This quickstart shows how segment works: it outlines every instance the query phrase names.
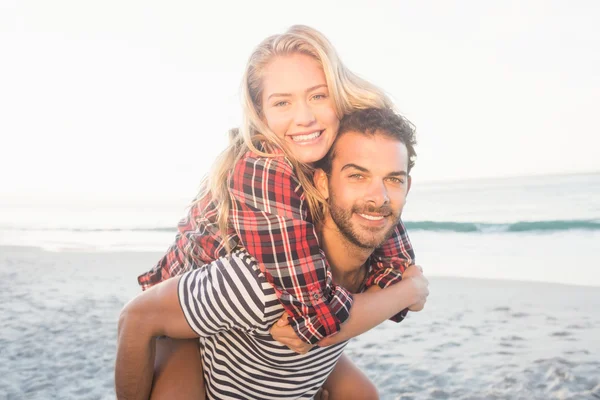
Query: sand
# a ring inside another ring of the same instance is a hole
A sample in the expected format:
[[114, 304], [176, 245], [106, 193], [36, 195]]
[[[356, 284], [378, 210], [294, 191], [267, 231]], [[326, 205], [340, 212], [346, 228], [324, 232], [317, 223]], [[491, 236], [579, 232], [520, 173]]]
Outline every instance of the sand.
[[[425, 310], [411, 315], [399, 325], [388, 322], [350, 342], [347, 352], [378, 386], [382, 399], [600, 399], [600, 288], [524, 282], [431, 277], [431, 295]], [[121, 307], [139, 291], [134, 278], [160, 258], [158, 253], [55, 253], [27, 247], [0, 247], [0, 399], [114, 399], [113, 378], [117, 320]]]

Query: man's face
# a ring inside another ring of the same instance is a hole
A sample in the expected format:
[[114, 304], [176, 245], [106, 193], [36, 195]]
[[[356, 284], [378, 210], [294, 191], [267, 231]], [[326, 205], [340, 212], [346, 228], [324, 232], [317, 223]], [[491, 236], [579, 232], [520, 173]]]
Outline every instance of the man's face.
[[331, 175], [327, 179], [327, 189], [325, 194], [328, 199], [331, 218], [339, 230], [350, 242], [364, 249], [373, 249], [378, 247], [390, 237], [395, 226], [399, 221], [410, 186], [410, 178], [407, 173], [408, 157], [406, 146], [400, 142], [378, 133], [373, 136], [348, 131], [335, 143], [335, 153], [332, 165]]

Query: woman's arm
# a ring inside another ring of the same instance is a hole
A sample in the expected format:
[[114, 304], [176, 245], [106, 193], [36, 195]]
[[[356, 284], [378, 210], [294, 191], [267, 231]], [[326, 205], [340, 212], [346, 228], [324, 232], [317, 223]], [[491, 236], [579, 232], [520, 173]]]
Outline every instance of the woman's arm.
[[391, 318], [402, 310], [412, 307], [416, 310], [422, 309], [429, 294], [428, 281], [424, 276], [420, 267], [413, 265], [405, 270], [403, 280], [385, 289], [375, 286], [370, 287], [365, 293], [356, 294], [353, 309], [350, 316], [337, 335], [327, 337], [317, 344], [322, 347], [329, 346], [357, 336], [373, 328], [386, 320]]
[[[384, 289], [401, 281], [405, 270], [409, 266], [415, 264], [415, 255], [406, 229], [402, 221], [398, 222], [391, 237], [381, 246], [375, 250], [371, 257], [370, 272], [365, 285], [368, 287], [377, 286]], [[404, 309], [389, 318], [395, 322], [401, 322], [406, 316], [409, 309]]]
[[[181, 220], [178, 225], [178, 231], [175, 240], [166, 253], [152, 269], [138, 277], [138, 284], [145, 290], [172, 277], [177, 276], [198, 267], [211, 262], [222, 256], [226, 255], [225, 242], [218, 227], [216, 205], [212, 200], [210, 193], [206, 193], [197, 203], [191, 206], [186, 217]], [[232, 249], [236, 246], [237, 242], [235, 235], [229, 235], [227, 239]]]
[[280, 301], [291, 318], [291, 326], [304, 342], [314, 344], [326, 336], [337, 332], [340, 326], [348, 317], [348, 312], [352, 306], [352, 296], [346, 289], [334, 284], [324, 254], [319, 245], [315, 229], [309, 218], [303, 190], [290, 163], [283, 157], [264, 158], [249, 153], [236, 164], [229, 181], [231, 200], [230, 224], [237, 234], [241, 243], [257, 261], [267, 280], [273, 285]]
[[[405, 279], [385, 289], [373, 285], [365, 293], [354, 294], [354, 301], [350, 315], [337, 334], [325, 338], [317, 343], [322, 347], [330, 346], [357, 336], [371, 329], [405, 309], [412, 306], [422, 308], [429, 293], [428, 286], [428, 281], [423, 275], [419, 266], [410, 266], [405, 270]], [[301, 341], [291, 327], [287, 326], [287, 319], [282, 317], [271, 329], [271, 333], [274, 338], [298, 353], [306, 353], [312, 346]]]

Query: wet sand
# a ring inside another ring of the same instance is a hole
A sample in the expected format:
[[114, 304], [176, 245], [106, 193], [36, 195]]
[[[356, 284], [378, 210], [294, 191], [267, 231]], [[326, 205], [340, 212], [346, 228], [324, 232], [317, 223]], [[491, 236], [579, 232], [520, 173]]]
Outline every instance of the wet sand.
[[[412, 314], [400, 324], [388, 322], [350, 342], [347, 352], [378, 386], [383, 399], [600, 399], [600, 288], [524, 282], [431, 277], [431, 296], [424, 311]], [[56, 253], [22, 247], [0, 247], [0, 399], [114, 399], [113, 380], [117, 319], [122, 306], [139, 291], [135, 279], [138, 274], [151, 266], [160, 257], [160, 253]]]

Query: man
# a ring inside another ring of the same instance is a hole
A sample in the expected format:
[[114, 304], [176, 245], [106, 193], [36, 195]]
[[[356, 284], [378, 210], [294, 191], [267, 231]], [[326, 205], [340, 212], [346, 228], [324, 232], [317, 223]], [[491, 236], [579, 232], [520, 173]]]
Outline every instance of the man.
[[[327, 379], [326, 387], [335, 387], [340, 374], [330, 374], [340, 357], [349, 337], [359, 334], [353, 326], [357, 319], [375, 326], [407, 307], [416, 311], [422, 308], [428, 294], [427, 281], [416, 267], [408, 268], [401, 282], [383, 290], [374, 287], [368, 302], [356, 302], [352, 315], [338, 333], [325, 344], [304, 354], [297, 354], [272, 338], [269, 330], [284, 311], [274, 291], [261, 272], [255, 260], [242, 249], [236, 249], [232, 254], [184, 275], [170, 279], [139, 295], [124, 308], [119, 323], [117, 362], [115, 374], [116, 391], [119, 398], [148, 398], [152, 382], [154, 355], [154, 337], [163, 335], [175, 338], [200, 338], [207, 398], [311, 398]], [[320, 241], [329, 261], [334, 281], [354, 292], [361, 292], [368, 274], [367, 262], [373, 251], [387, 239], [399, 220], [411, 183], [409, 172], [414, 163], [414, 133], [404, 119], [389, 110], [365, 110], [354, 113], [343, 120], [335, 143], [315, 174], [315, 185], [327, 202], [323, 220], [319, 227]]]

